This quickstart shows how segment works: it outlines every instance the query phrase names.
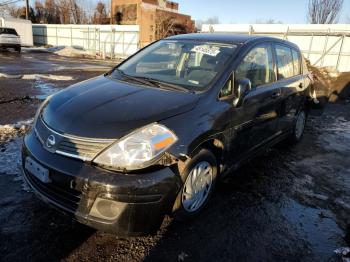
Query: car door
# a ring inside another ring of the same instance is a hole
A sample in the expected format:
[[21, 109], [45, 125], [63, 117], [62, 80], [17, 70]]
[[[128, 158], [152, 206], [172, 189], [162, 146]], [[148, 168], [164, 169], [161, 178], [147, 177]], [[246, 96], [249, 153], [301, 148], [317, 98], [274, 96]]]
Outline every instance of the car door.
[[293, 127], [295, 118], [302, 103], [303, 103], [304, 99], [303, 91], [305, 90], [305, 84], [306, 86], [304, 75], [302, 74], [301, 63], [301, 56], [299, 50], [290, 46], [281, 44], [275, 44], [274, 47], [277, 69], [277, 80], [276, 84], [281, 90], [281, 109], [279, 113], [279, 117], [278, 130], [282, 132], [286, 131], [292, 127]]
[[236, 114], [241, 116], [241, 121], [235, 128], [237, 131], [245, 133], [245, 140], [241, 142], [240, 151], [247, 153], [251, 152], [255, 149], [267, 142], [275, 136], [278, 123], [278, 113], [281, 103], [280, 99], [281, 93], [279, 86], [275, 84], [276, 75], [274, 62], [272, 45], [269, 43], [264, 43], [253, 47], [242, 60], [235, 71], [235, 81], [236, 83], [243, 79], [249, 79], [251, 83], [251, 89], [244, 97], [240, 106], [236, 110]]

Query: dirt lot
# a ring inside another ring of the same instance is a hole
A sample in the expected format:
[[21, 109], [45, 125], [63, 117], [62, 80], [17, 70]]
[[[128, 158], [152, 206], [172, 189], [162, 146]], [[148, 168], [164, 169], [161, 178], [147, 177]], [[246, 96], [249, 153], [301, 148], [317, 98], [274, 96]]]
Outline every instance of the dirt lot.
[[0, 78], [0, 261], [56, 261], [60, 260], [77, 261], [258, 261], [342, 261], [333, 253], [336, 248], [350, 246], [350, 103], [345, 100], [329, 105], [322, 116], [315, 114], [310, 116], [305, 136], [300, 144], [290, 149], [281, 145], [252, 161], [235, 173], [227, 184], [220, 184], [208, 207], [198, 219], [188, 224], [177, 223], [167, 217], [156, 236], [122, 239], [117, 236], [98, 232], [77, 223], [40, 202], [22, 181], [19, 170], [21, 137], [25, 133], [39, 103], [45, 96], [71, 84], [101, 74], [113, 65], [109, 63], [59, 57], [54, 55], [38, 53], [24, 53], [20, 55], [12, 53], [0, 53], [0, 73], [17, 74], [50, 74], [61, 77], [22, 79]]

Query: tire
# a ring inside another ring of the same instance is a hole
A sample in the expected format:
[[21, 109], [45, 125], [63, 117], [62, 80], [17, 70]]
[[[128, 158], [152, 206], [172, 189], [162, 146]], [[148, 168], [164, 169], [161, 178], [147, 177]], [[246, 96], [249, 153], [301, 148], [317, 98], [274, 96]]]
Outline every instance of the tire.
[[187, 221], [192, 219], [200, 213], [207, 204], [214, 190], [218, 173], [218, 166], [216, 158], [213, 153], [206, 149], [201, 149], [187, 164], [181, 175], [183, 182], [183, 186], [178, 194], [173, 207], [173, 217], [178, 221]]
[[302, 138], [304, 133], [307, 117], [307, 112], [303, 109], [301, 110], [300, 110], [294, 122], [294, 125], [292, 133], [288, 140], [292, 144], [297, 144]]
[[15, 50], [19, 53], [21, 53], [21, 47], [17, 47]]

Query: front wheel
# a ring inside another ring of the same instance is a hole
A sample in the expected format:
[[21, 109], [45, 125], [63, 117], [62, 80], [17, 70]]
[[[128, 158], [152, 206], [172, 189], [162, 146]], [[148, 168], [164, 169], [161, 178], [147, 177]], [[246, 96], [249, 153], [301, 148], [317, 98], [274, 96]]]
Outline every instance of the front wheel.
[[16, 50], [18, 53], [21, 53], [21, 47], [17, 47]]
[[185, 221], [193, 218], [206, 206], [215, 186], [217, 174], [217, 161], [215, 156], [208, 149], [201, 149], [190, 161], [186, 166], [183, 172], [182, 177], [186, 179], [178, 195], [173, 207], [173, 214], [175, 219], [181, 221]]

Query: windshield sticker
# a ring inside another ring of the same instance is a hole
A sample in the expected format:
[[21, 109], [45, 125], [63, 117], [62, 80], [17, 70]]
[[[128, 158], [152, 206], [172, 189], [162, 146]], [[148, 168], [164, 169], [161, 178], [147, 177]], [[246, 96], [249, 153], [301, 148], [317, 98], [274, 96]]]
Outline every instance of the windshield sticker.
[[191, 80], [189, 80], [187, 81], [193, 84], [198, 85], [199, 83], [199, 81]]
[[207, 55], [215, 57], [220, 53], [220, 49], [217, 47], [211, 47], [207, 45], [202, 45], [200, 46], [195, 46], [191, 51], [204, 54]]

